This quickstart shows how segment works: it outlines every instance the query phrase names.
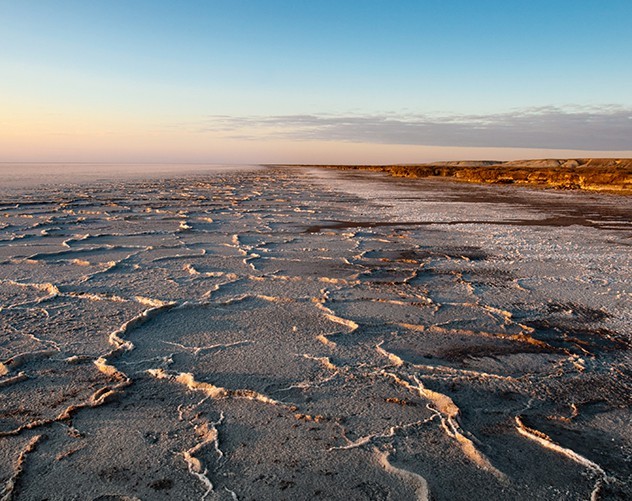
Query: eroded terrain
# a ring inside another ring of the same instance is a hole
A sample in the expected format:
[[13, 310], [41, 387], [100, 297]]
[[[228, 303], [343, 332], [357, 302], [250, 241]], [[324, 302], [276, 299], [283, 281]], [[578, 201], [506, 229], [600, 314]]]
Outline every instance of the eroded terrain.
[[342, 165], [320, 166], [345, 170], [364, 170], [385, 172], [396, 177], [421, 178], [445, 178], [473, 183], [494, 184], [514, 184], [524, 186], [609, 192], [632, 195], [632, 158], [577, 158], [575, 159], [553, 159], [501, 161], [466, 161], [436, 162], [425, 164], [379, 165]]
[[275, 168], [188, 178], [9, 189], [0, 201], [0, 469], [1, 499], [586, 499], [623, 499], [631, 496], [632, 436], [630, 431], [632, 286], [632, 202], [615, 197], [386, 180], [378, 175]]

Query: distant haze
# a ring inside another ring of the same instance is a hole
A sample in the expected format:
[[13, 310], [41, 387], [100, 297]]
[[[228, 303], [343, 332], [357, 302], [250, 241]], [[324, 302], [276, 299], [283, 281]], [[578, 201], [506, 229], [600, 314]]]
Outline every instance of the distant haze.
[[0, 188], [20, 188], [41, 185], [90, 184], [102, 182], [109, 184], [116, 180], [153, 179], [188, 176], [197, 176], [211, 173], [226, 172], [233, 172], [237, 169], [256, 169], [261, 167], [250, 165], [183, 164], [144, 164], [102, 163], [98, 164], [68, 163], [0, 163]]
[[409, 0], [388, 3], [382, 0], [335, 1], [243, 0], [231, 2], [144, 0], [117, 3], [33, 0], [1, 3], [3, 63], [0, 67], [0, 162], [59, 162], [364, 163], [418, 162], [459, 159], [500, 159], [552, 157], [632, 157], [632, 35], [627, 24], [632, 17], [632, 3], [628, 0], [593, 1], [571, 0], [516, 2], [455, 0], [448, 2]]

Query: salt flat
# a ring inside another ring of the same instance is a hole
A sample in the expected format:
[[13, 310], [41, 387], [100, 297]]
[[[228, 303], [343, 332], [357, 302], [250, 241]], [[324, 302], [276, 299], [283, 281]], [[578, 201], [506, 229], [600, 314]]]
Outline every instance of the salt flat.
[[272, 168], [136, 177], [116, 181], [92, 178], [55, 184], [5, 185], [0, 202], [0, 475], [3, 499], [502, 499], [621, 499], [632, 496], [630, 423], [632, 312], [632, 200], [623, 197], [457, 184], [433, 180], [396, 180], [374, 173], [312, 169]]

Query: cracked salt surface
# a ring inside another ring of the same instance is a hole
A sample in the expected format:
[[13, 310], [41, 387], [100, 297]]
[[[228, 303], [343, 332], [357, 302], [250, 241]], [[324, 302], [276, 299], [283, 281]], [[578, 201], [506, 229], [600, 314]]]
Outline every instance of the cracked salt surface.
[[618, 499], [632, 496], [630, 415], [632, 316], [631, 199], [605, 195], [577, 194], [417, 180], [397, 181], [377, 174], [308, 169], [273, 168], [136, 176], [114, 182], [89, 176], [65, 185], [9, 182], [0, 201], [0, 499]]

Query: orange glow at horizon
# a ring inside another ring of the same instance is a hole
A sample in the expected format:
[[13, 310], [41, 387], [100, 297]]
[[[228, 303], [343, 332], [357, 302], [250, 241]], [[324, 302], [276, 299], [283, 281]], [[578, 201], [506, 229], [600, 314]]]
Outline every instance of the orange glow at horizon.
[[178, 120], [161, 120], [156, 117], [141, 119], [132, 115], [93, 116], [88, 112], [71, 114], [47, 110], [14, 110], [6, 106], [0, 119], [0, 162], [104, 162], [231, 163], [339, 163], [353, 164], [416, 163], [446, 160], [476, 160], [485, 159], [502, 160], [535, 158], [596, 157], [632, 157], [632, 151], [588, 151], [515, 148], [426, 146], [347, 142], [342, 141], [271, 139], [265, 137], [250, 139], [237, 139], [218, 132], [197, 132], [168, 125]]

